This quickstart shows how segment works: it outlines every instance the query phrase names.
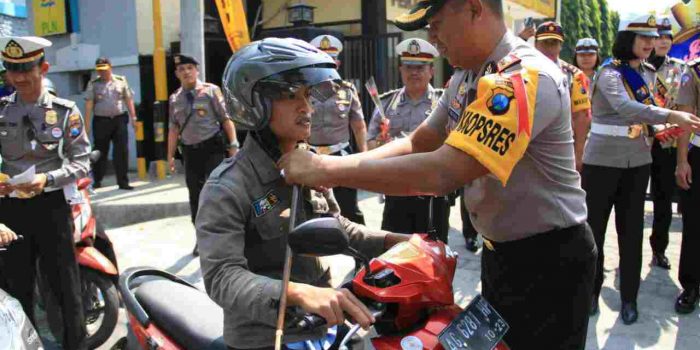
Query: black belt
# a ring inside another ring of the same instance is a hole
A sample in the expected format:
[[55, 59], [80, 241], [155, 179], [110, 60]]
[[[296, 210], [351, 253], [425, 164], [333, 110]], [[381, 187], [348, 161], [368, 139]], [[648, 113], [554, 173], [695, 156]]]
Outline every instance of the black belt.
[[586, 223], [564, 228], [551, 230], [521, 239], [513, 241], [501, 242], [492, 241], [482, 236], [484, 243], [484, 247], [492, 251], [499, 252], [511, 252], [516, 251], [523, 252], [534, 251], [548, 245], [554, 245], [558, 246], [561, 242], [567, 241], [572, 236], [579, 233], [585, 233], [586, 229]]
[[218, 146], [223, 146], [220, 139], [219, 132], [212, 137], [204, 141], [195, 144], [189, 145], [182, 145], [187, 149], [194, 150], [201, 149], [209, 147]]
[[117, 117], [126, 116], [128, 115], [128, 112], [123, 112], [123, 113], [112, 116], [104, 116], [96, 115], [93, 117], [98, 118], [102, 118], [113, 119]]

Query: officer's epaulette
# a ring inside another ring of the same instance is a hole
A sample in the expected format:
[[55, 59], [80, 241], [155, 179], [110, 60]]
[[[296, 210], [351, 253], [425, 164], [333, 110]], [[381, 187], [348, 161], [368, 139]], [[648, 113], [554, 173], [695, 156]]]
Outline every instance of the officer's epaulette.
[[498, 73], [501, 73], [507, 69], [520, 63], [521, 62], [521, 58], [516, 55], [512, 53], [510, 53], [510, 54], [499, 61], [497, 65]]
[[383, 93], [379, 95], [379, 99], [382, 100], [391, 98], [393, 95], [400, 91], [400, 89], [394, 89]]
[[669, 62], [670, 62], [674, 64], [683, 65], [687, 64], [685, 62], [677, 58], [673, 57], [669, 57]]
[[439, 88], [434, 88], [433, 91], [434, 94], [437, 94], [437, 96], [442, 96], [444, 93], [445, 89]]
[[650, 70], [654, 72], [656, 72], [656, 68], [650, 63], [645, 61], [641, 63], [645, 68]]
[[126, 77], [125, 76], [113, 74], [114, 75], [112, 75], [114, 79], [122, 81], [126, 81]]
[[101, 79], [100, 76], [98, 76], [94, 77], [94, 78], [90, 80], [90, 83], [94, 83], [99, 81]]
[[561, 68], [568, 72], [572, 74], [576, 74], [581, 71], [580, 70], [579, 68], [575, 66], [564, 61], [560, 61]]
[[699, 64], [700, 62], [700, 58], [696, 58], [696, 59], [689, 61], [686, 63], [688, 66], [689, 67], [693, 67]]
[[64, 107], [68, 109], [71, 109], [77, 104], [73, 101], [57, 97], [55, 97], [51, 100], [52, 104], [56, 104], [60, 106]]

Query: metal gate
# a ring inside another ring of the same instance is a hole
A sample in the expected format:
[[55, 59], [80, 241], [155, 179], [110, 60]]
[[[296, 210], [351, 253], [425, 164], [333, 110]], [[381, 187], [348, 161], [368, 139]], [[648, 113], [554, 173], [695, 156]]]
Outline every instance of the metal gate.
[[394, 48], [402, 39], [402, 33], [390, 33], [373, 36], [345, 36], [344, 41], [344, 47], [340, 57], [342, 64], [340, 68], [344, 79], [353, 82], [357, 88], [362, 103], [363, 111], [366, 121], [369, 122], [374, 106], [364, 84], [373, 75], [380, 93], [401, 87], [401, 83], [398, 65], [398, 59]]

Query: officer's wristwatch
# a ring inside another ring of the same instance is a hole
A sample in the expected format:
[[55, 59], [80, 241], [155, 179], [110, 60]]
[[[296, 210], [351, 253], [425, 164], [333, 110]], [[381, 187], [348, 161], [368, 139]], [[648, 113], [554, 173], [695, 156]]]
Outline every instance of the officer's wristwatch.
[[238, 140], [234, 140], [228, 145], [227, 149], [239, 149], [240, 147], [240, 142], [239, 144]]
[[46, 180], [45, 187], [54, 187], [55, 183], [55, 179], [53, 175], [49, 173], [45, 173], [46, 177]]

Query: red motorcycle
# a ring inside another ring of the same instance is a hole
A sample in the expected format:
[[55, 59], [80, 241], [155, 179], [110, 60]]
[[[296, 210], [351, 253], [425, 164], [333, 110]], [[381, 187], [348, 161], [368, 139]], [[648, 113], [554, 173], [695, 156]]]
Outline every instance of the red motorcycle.
[[[82, 295], [86, 323], [88, 348], [93, 349], [98, 347], [108, 340], [116, 327], [119, 309], [119, 299], [116, 286], [119, 278], [115, 253], [111, 243], [102, 226], [97, 222], [92, 209], [88, 188], [93, 181], [89, 178], [83, 178], [77, 181], [77, 188], [82, 194], [83, 202], [71, 206], [74, 223], [74, 230], [75, 252], [80, 271]], [[62, 329], [63, 324], [60, 311], [57, 303], [47, 288], [41, 287], [48, 282], [38, 277], [37, 282], [37, 288], [40, 304], [45, 309], [50, 329], [55, 336], [63, 334]], [[94, 151], [90, 156], [91, 163], [95, 162], [99, 156], [99, 151]]]
[[[371, 262], [349, 246], [349, 238], [335, 218], [320, 218], [305, 222], [289, 234], [289, 246], [298, 254], [321, 256], [344, 254], [363, 260], [364, 266], [346, 286], [374, 312], [376, 320], [374, 328], [378, 336], [370, 340], [375, 349], [443, 349], [508, 350], [507, 346], [501, 341], [509, 326], [480, 295], [464, 310], [454, 303], [452, 284], [456, 267], [457, 255], [448, 246], [429, 235], [414, 235], [409, 241], [398, 244]], [[119, 287], [129, 318], [129, 334], [112, 349], [226, 349], [223, 339], [223, 311], [203, 293], [187, 282], [166, 272], [148, 268], [128, 269], [120, 278]], [[306, 315], [296, 323], [299, 328], [312, 328], [325, 323], [323, 319], [315, 315]], [[342, 341], [340, 349], [346, 349], [351, 337], [361, 328], [355, 324]], [[142, 283], [136, 282], [143, 277], [150, 277]]]

